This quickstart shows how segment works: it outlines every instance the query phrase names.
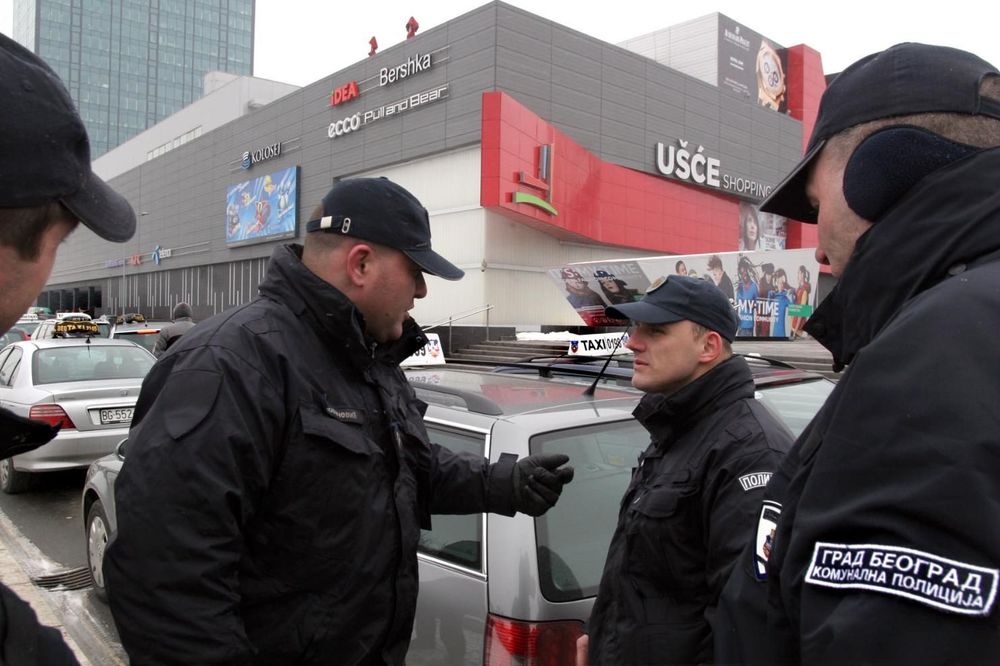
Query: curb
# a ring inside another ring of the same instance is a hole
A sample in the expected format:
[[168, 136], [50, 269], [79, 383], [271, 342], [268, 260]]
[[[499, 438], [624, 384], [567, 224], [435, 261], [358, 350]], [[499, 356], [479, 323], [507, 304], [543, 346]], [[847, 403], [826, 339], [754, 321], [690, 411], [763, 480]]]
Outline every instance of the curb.
[[6, 585], [35, 611], [39, 621], [43, 625], [57, 629], [82, 666], [126, 666], [127, 662], [113, 652], [102, 637], [89, 626], [91, 622], [81, 616], [78, 609], [74, 610], [67, 596], [62, 593], [43, 591], [31, 581], [32, 573], [26, 565], [32, 559], [29, 551], [34, 546], [27, 542], [7, 516], [0, 510], [0, 582]]

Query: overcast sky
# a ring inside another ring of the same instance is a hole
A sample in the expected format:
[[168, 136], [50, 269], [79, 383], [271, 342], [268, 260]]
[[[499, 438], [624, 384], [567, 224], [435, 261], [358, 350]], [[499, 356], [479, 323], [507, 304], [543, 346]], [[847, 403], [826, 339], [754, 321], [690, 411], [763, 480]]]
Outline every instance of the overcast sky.
[[[997, 37], [997, 19], [1000, 9], [982, 0], [954, 0], [926, 5], [900, 0], [828, 0], [821, 2], [776, 0], [695, 2], [618, 0], [614, 2], [581, 2], [577, 0], [506, 0], [514, 5], [595, 37], [613, 43], [718, 11], [786, 47], [804, 43], [821, 52], [826, 73], [839, 71], [858, 58], [901, 41], [920, 41], [969, 49], [1000, 67], [1000, 41]], [[486, 3], [482, 0], [436, 0], [432, 2], [392, 0], [368, 0], [340, 2], [329, 0], [256, 0], [255, 75], [298, 85], [307, 85], [368, 56], [368, 40], [375, 35], [382, 50], [405, 39], [405, 24], [412, 14], [423, 31]], [[0, 32], [11, 33], [13, 0], [0, 0]]]

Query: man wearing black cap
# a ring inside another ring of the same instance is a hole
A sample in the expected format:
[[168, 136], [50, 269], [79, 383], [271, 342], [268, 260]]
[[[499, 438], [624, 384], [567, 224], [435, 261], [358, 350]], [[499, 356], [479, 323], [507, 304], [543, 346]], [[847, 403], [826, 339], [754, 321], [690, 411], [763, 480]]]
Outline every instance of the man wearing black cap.
[[725, 663], [770, 664], [994, 664], [1000, 651], [1000, 612], [997, 607], [1000, 560], [1000, 374], [1000, 345], [1000, 187], [1000, 72], [969, 52], [907, 42], [863, 58], [843, 71], [825, 92], [805, 159], [762, 205], [760, 209], [818, 225], [817, 258], [840, 280], [806, 325], [806, 330], [831, 351], [837, 368], [848, 367], [829, 399], [800, 438], [767, 488], [755, 537], [734, 570], [720, 604], [717, 657]]
[[417, 542], [432, 513], [545, 513], [573, 474], [564, 455], [504, 456], [492, 465], [480, 457], [456, 454], [429, 441], [422, 420], [423, 408], [397, 365], [427, 342], [408, 312], [427, 292], [424, 273], [456, 281], [464, 272], [432, 250], [428, 212], [410, 192], [385, 178], [355, 178], [336, 183], [307, 224], [305, 244], [277, 247], [257, 299], [192, 327], [160, 360], [145, 380], [131, 428], [127, 460], [115, 485], [118, 531], [107, 552], [105, 569], [110, 605], [124, 646], [134, 664], [403, 664], [417, 607]]
[[[61, 80], [41, 59], [0, 33], [0, 185], [0, 326], [0, 330], [7, 331], [33, 302], [48, 279], [60, 244], [81, 222], [106, 240], [121, 242], [131, 237], [135, 228], [135, 215], [128, 202], [92, 173], [88, 138], [83, 124]], [[74, 664], [78, 663], [57, 630], [40, 626], [32, 609], [4, 586], [0, 584], [0, 657], [4, 664]], [[0, 409], [0, 459], [35, 449], [51, 440], [59, 430]]]
[[754, 396], [754, 381], [744, 358], [733, 355], [731, 347], [739, 322], [732, 304], [711, 281], [673, 275], [654, 284], [641, 301], [607, 308], [607, 316], [634, 322], [625, 346], [634, 353], [633, 386], [647, 392], [633, 414], [651, 433], [651, 443], [643, 453], [621, 505], [619, 521], [610, 546], [597, 598], [589, 622], [589, 664], [695, 664], [712, 662], [712, 624], [719, 593], [753, 523], [763, 489], [791, 442], [791, 434]]

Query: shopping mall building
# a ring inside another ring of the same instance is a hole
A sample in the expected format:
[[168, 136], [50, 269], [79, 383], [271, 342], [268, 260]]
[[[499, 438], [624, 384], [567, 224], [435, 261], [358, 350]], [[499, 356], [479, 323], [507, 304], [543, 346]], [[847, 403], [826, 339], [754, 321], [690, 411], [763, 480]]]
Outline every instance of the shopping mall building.
[[[801, 156], [825, 84], [819, 54], [805, 45], [785, 48], [718, 13], [614, 46], [501, 2], [493, 2], [376, 53], [321, 80], [263, 104], [250, 100], [232, 121], [205, 131], [212, 103], [183, 111], [184, 122], [168, 119], [167, 142], [120, 166], [107, 167], [115, 152], [101, 159], [112, 186], [128, 198], [138, 214], [138, 231], [129, 243], [112, 245], [87, 232], [72, 235], [38, 304], [61, 309], [80, 307], [102, 313], [139, 311], [163, 319], [178, 300], [188, 301], [198, 320], [253, 299], [272, 251], [282, 243], [302, 240], [310, 213], [335, 181], [356, 176], [385, 176], [412, 190], [430, 212], [434, 248], [467, 272], [460, 282], [428, 278], [429, 294], [413, 312], [426, 325], [490, 306], [488, 323], [537, 330], [540, 325], [570, 326], [583, 323], [548, 273], [551, 269], [571, 262], [732, 251], [740, 248], [740, 208], [759, 203]], [[765, 249], [814, 247], [814, 227], [761, 215], [758, 226]], [[461, 323], [486, 324], [487, 314], [481, 311]], [[364, 42], [367, 35], [337, 35], [337, 39]], [[157, 144], [155, 127], [145, 145]]]

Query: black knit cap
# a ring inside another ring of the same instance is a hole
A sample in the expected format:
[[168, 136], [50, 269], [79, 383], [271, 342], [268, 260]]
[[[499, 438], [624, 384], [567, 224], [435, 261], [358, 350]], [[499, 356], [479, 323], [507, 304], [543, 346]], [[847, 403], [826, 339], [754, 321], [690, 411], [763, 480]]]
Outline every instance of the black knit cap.
[[54, 71], [37, 56], [6, 36], [0, 34], [0, 184], [0, 208], [20, 208], [33, 207], [59, 201], [89, 228], [106, 240], [122, 242], [132, 237], [136, 223], [134, 211], [128, 202], [91, 171], [90, 145], [85, 127], [66, 89]]
[[691, 321], [716, 332], [732, 343], [739, 325], [739, 318], [733, 306], [719, 288], [709, 281], [685, 276], [671, 275], [654, 282], [640, 301], [607, 307], [605, 311], [608, 317], [652, 324], [665, 324], [685, 320]]
[[760, 210], [805, 222], [816, 223], [816, 214], [807, 197], [805, 190], [809, 169], [828, 140], [849, 128], [879, 119], [923, 113], [953, 113], [982, 115], [1000, 119], [1000, 102], [980, 96], [979, 87], [985, 76], [999, 73], [994, 66], [971, 53], [953, 48], [915, 43], [902, 43], [858, 60], [838, 75], [823, 94], [816, 123], [803, 159], [760, 205]]
[[346, 179], [335, 184], [322, 200], [323, 214], [321, 218], [309, 221], [306, 226], [308, 232], [320, 231], [350, 236], [400, 250], [425, 272], [449, 280], [459, 280], [465, 273], [431, 249], [431, 235], [428, 213], [415, 196], [399, 185], [383, 177]]

